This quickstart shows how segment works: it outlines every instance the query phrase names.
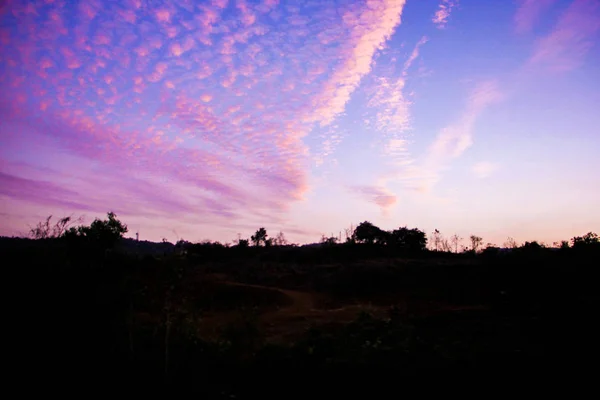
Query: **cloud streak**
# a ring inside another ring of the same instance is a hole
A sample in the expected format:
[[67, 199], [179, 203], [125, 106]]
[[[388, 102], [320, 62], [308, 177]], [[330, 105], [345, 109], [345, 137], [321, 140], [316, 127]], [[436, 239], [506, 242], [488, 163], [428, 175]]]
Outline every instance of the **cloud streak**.
[[[376, 130], [384, 134], [385, 140], [383, 147], [383, 153], [388, 162], [388, 166], [395, 168], [405, 168], [414, 162], [408, 148], [408, 142], [404, 134], [411, 129], [410, 108], [412, 103], [405, 94], [405, 87], [410, 68], [419, 56], [421, 47], [428, 42], [428, 38], [424, 35], [415, 45], [405, 61], [399, 76], [392, 78], [386, 75], [376, 77], [374, 86], [367, 105], [371, 109], [376, 109], [372, 124], [369, 119], [369, 124], [374, 126]], [[369, 190], [362, 189], [363, 197], [381, 207], [382, 211], [386, 212], [397, 203], [397, 197], [390, 192], [385, 186], [390, 178], [385, 174], [380, 180], [380, 185], [368, 186]]]
[[389, 190], [382, 186], [372, 185], [364, 185], [362, 186], [354, 186], [350, 187], [350, 190], [368, 201], [378, 206], [382, 211], [386, 216], [390, 209], [396, 204], [398, 200], [397, 196], [390, 192]]
[[433, 16], [432, 21], [439, 29], [443, 29], [446, 25], [453, 9], [455, 7], [458, 5], [458, 0], [442, 0], [438, 7], [438, 9]]
[[344, 109], [346, 104], [363, 77], [370, 72], [372, 59], [375, 53], [390, 37], [400, 22], [405, 0], [385, 0], [369, 3], [368, 10], [351, 10], [343, 15], [344, 24], [351, 29], [351, 41], [340, 68], [336, 69], [332, 77], [327, 83], [321, 95], [316, 102], [315, 119], [323, 126], [330, 124]]
[[482, 179], [486, 178], [492, 175], [496, 171], [498, 170], [498, 165], [493, 163], [484, 161], [477, 163], [472, 166], [472, 172], [477, 178]]
[[478, 83], [471, 91], [467, 99], [465, 109], [458, 120], [442, 129], [436, 136], [429, 146], [423, 159], [417, 164], [410, 163], [399, 172], [391, 173], [386, 179], [399, 181], [408, 189], [422, 193], [430, 193], [435, 185], [439, 182], [445, 169], [455, 160], [474, 144], [474, 136], [475, 124], [480, 115], [490, 106], [502, 100], [504, 95], [496, 81], [490, 80]]
[[514, 18], [515, 27], [515, 31], [520, 34], [528, 33], [532, 30], [534, 26], [540, 19], [545, 11], [549, 10], [556, 2], [558, 0], [520, 0], [518, 8]]
[[593, 0], [574, 0], [561, 15], [550, 33], [536, 41], [533, 53], [527, 66], [541, 68], [556, 72], [562, 72], [572, 70], [582, 65], [588, 53], [593, 46], [595, 39], [600, 31], [600, 2]]

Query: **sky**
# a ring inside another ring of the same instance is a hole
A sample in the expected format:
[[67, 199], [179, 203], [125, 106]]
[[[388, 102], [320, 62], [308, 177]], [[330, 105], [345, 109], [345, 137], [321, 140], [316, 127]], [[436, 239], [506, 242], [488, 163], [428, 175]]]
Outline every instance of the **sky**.
[[281, 230], [292, 243], [311, 243], [367, 220], [386, 230], [406, 226], [446, 235], [481, 236], [485, 242], [500, 245], [508, 238], [553, 242], [600, 229], [600, 0], [207, 0], [87, 0], [3, 0], [0, 9], [0, 235], [21, 235], [47, 216], [83, 216], [88, 223], [112, 210], [130, 227], [128, 235], [147, 240], [231, 241], [265, 227], [272, 237]]

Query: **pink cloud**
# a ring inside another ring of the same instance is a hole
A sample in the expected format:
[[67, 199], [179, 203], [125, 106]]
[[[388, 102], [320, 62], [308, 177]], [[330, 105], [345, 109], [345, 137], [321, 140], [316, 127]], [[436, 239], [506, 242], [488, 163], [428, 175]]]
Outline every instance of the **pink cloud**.
[[109, 36], [105, 34], [101, 33], [95, 36], [94, 43], [97, 45], [106, 45], [110, 44], [111, 40]]
[[241, 14], [241, 18], [240, 19], [245, 26], [253, 25], [256, 20], [256, 17], [247, 3], [246, 0], [236, 0], [236, 8], [240, 9]]
[[536, 66], [559, 72], [572, 70], [580, 66], [584, 61], [587, 54], [594, 44], [597, 34], [600, 30], [600, 3], [595, 0], [574, 0], [570, 5], [560, 16], [551, 32], [537, 41], [532, 55], [529, 61], [529, 66]]
[[154, 13], [156, 20], [162, 23], [169, 23], [171, 19], [172, 15], [171, 11], [165, 8], [156, 9]]
[[64, 47], [61, 50], [67, 66], [67, 68], [71, 69], [75, 69], [79, 68], [83, 65], [82, 64], [81, 60], [77, 57], [71, 49]]
[[519, 6], [514, 18], [516, 33], [526, 33], [532, 30], [533, 27], [541, 17], [545, 11], [552, 7], [556, 2], [556, 0], [519, 0]]
[[481, 82], [474, 87], [468, 98], [465, 110], [461, 117], [455, 122], [442, 129], [428, 148], [426, 159], [423, 164], [418, 167], [410, 165], [405, 171], [412, 182], [412, 187], [422, 192], [429, 192], [439, 180], [443, 171], [452, 160], [462, 155], [473, 143], [473, 138], [476, 120], [485, 109], [503, 99], [504, 95], [500, 89], [497, 82], [492, 80]]
[[135, 24], [137, 19], [136, 12], [133, 10], [128, 9], [126, 10], [119, 10], [118, 14], [121, 19], [131, 24]]
[[403, 91], [405, 84], [405, 79], [401, 77], [392, 81], [386, 77], [381, 77], [377, 80], [375, 92], [368, 102], [368, 106], [372, 108], [378, 108], [379, 110], [376, 115], [375, 125], [378, 130], [385, 131], [393, 131], [399, 133], [406, 131], [410, 125], [410, 116], [409, 109], [410, 103], [405, 97]]
[[483, 179], [488, 177], [498, 170], [498, 165], [494, 163], [488, 162], [480, 162], [473, 165], [471, 170], [474, 175], [479, 178]]
[[229, 1], [230, 0], [211, 0], [211, 4], [221, 9], [222, 9], [226, 8]]
[[471, 93], [468, 99], [466, 110], [458, 122], [443, 129], [438, 135], [430, 147], [428, 156], [431, 162], [437, 164], [449, 159], [458, 157], [473, 144], [473, 130], [476, 119], [485, 108], [494, 103], [502, 99], [502, 93], [495, 81], [487, 81], [477, 85]]
[[416, 44], [408, 56], [398, 77], [393, 77], [385, 75], [376, 77], [372, 88], [368, 89], [370, 95], [367, 106], [375, 110], [375, 114], [368, 116], [365, 122], [367, 126], [373, 126], [379, 131], [385, 134], [384, 154], [388, 159], [388, 164], [395, 167], [402, 167], [412, 163], [412, 161], [404, 134], [411, 129], [411, 118], [410, 111], [411, 101], [404, 92], [409, 70], [412, 65], [419, 56], [420, 48], [428, 41], [427, 37], [422, 37]]
[[407, 60], [405, 61], [403, 70], [402, 72], [403, 76], [406, 76], [410, 67], [411, 67], [414, 62], [418, 57], [420, 53], [420, 48], [425, 44], [428, 42], [428, 38], [424, 35], [416, 44]]
[[396, 196], [383, 187], [367, 185], [368, 186], [355, 186], [351, 187], [351, 190], [371, 202], [380, 207], [383, 212], [387, 213], [391, 207], [392, 207], [397, 203], [398, 199]]
[[96, 0], [90, 0], [92, 1], [79, 2], [79, 11], [85, 18], [90, 20], [95, 18], [98, 13], [99, 13], [101, 9], [101, 5], [100, 1]]
[[46, 69], [50, 68], [54, 66], [54, 63], [48, 58], [42, 58], [42, 59], [40, 62], [40, 68], [45, 69]]
[[434, 15], [432, 21], [439, 29], [444, 28], [451, 14], [453, 8], [458, 5], [458, 0], [441, 0], [438, 9]]
[[330, 124], [336, 116], [343, 112], [346, 104], [363, 77], [370, 72], [372, 59], [375, 53], [389, 38], [393, 33], [396, 27], [400, 23], [402, 11], [405, 4], [405, 0], [387, 0], [379, 3], [367, 13], [355, 13], [351, 12], [344, 14], [345, 22], [353, 27], [355, 32], [344, 63], [335, 72], [327, 84], [321, 96], [317, 99], [314, 117], [323, 126]]
[[[333, 6], [328, 3], [279, 7], [276, 1], [230, 3], [241, 6], [223, 13], [229, 2], [181, 3], [187, 11], [175, 16], [169, 4], [160, 5], [158, 10], [148, 9], [144, 2], [86, 3], [71, 24], [73, 39], [48, 34], [48, 26], [30, 23], [21, 35], [9, 34], [8, 49], [21, 50], [27, 58], [15, 60], [15, 67], [2, 70], [2, 80], [17, 86], [2, 116], [17, 125], [62, 144], [53, 154], [70, 153], [107, 171], [106, 178], [86, 171], [91, 183], [84, 183], [85, 174], [77, 182], [78, 202], [102, 206], [79, 190], [120, 185], [113, 201], [134, 204], [124, 210], [131, 214], [143, 209], [158, 213], [161, 206], [177, 210], [178, 215], [204, 207], [215, 216], [281, 214], [309, 190], [310, 153], [303, 141], [315, 122], [328, 123], [341, 113], [363, 77], [369, 74], [375, 53], [383, 47], [399, 23], [404, 0]], [[44, 47], [59, 49], [59, 58], [41, 58], [36, 47], [40, 37], [47, 37]], [[333, 129], [324, 140], [326, 152], [332, 152], [343, 135]], [[388, 193], [372, 193], [372, 200], [382, 207], [389, 207], [393, 197]], [[274, 11], [281, 13], [281, 26], [271, 25]], [[310, 24], [298, 16], [313, 8]], [[53, 6], [39, 8], [40, 18], [45, 19]], [[281, 83], [293, 84], [293, 89], [282, 95]], [[165, 197], [155, 201], [148, 200], [154, 191]], [[47, 180], [60, 187], [58, 175]], [[36, 180], [33, 175], [19, 175], [24, 179]], [[128, 178], [142, 172], [146, 178]], [[188, 11], [196, 14], [182, 21]], [[243, 14], [247, 22], [236, 19]]]
[[77, 192], [61, 187], [50, 182], [35, 180], [11, 175], [0, 171], [0, 194], [17, 200], [33, 202], [48, 205], [74, 208], [79, 210], [84, 209], [88, 209], [88, 206], [84, 203], [75, 202], [67, 199], [79, 196]]
[[148, 76], [147, 80], [151, 82], [156, 82], [160, 81], [163, 77], [168, 67], [167, 63], [161, 62], [160, 62], [155, 65], [154, 70], [152, 74]]

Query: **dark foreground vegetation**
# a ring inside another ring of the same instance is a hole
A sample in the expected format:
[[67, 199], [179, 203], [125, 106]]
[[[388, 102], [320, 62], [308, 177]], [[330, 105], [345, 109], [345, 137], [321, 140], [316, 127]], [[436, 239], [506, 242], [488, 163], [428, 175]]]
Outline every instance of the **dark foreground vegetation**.
[[[152, 252], [148, 244], [120, 238], [128, 229], [111, 213], [106, 220], [79, 227], [40, 225], [31, 233], [44, 239], [2, 238], [0, 244], [6, 267], [16, 275], [8, 282], [17, 317], [11, 327], [16, 333], [18, 360], [15, 369], [27, 377], [32, 389], [70, 391], [88, 395], [107, 388], [132, 389], [135, 393], [194, 392], [208, 398], [249, 398], [275, 392], [285, 397], [311, 390], [351, 370], [404, 377], [437, 367], [450, 371], [467, 368], [479, 371], [538, 371], [585, 368], [595, 364], [599, 354], [598, 286], [600, 247], [597, 236], [592, 233], [551, 249], [532, 242], [506, 250], [490, 246], [482, 251], [445, 252], [425, 250], [426, 236], [418, 230], [399, 230], [384, 239], [365, 237], [360, 224], [344, 244], [326, 238], [319, 245], [298, 247], [280, 243], [266, 245], [266, 235], [259, 230], [252, 240], [232, 246], [210, 243], [155, 244]], [[352, 386], [342, 382], [335, 393]]]

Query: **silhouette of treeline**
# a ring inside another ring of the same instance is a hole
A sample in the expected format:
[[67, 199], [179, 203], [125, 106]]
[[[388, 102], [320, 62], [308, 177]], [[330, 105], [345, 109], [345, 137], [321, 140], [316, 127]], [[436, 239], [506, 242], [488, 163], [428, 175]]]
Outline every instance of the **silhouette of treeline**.
[[[127, 225], [118, 220], [116, 214], [108, 211], [106, 220], [95, 219], [89, 226], [84, 225], [72, 226], [77, 223], [81, 223], [82, 218], [65, 217], [52, 224], [52, 215], [29, 230], [29, 236], [34, 239], [58, 239], [71, 248], [85, 251], [118, 249], [128, 253], [163, 255], [171, 253], [203, 256], [210, 259], [217, 259], [230, 256], [254, 254], [264, 254], [279, 255], [284, 258], [291, 255], [301, 256], [308, 253], [354, 257], [363, 252], [365, 256], [424, 255], [427, 249], [428, 239], [426, 233], [416, 228], [401, 227], [393, 230], [384, 230], [368, 221], [362, 222], [353, 228], [345, 230], [345, 241], [341, 241], [341, 237], [327, 237], [323, 235], [320, 242], [301, 246], [289, 242], [282, 231], [270, 238], [264, 226], [260, 228], [248, 239], [239, 238], [231, 243], [207, 240], [194, 243], [182, 239], [173, 244], [164, 239], [159, 243], [122, 238], [128, 231]], [[432, 234], [433, 239], [429, 250], [446, 253], [479, 253], [487, 255], [504, 253], [508, 250], [528, 253], [558, 249], [565, 250], [570, 248], [580, 251], [592, 251], [600, 245], [600, 241], [597, 234], [592, 232], [555, 243], [552, 248], [536, 241], [523, 243], [520, 247], [510, 236], [502, 248], [491, 243], [483, 247], [483, 239], [475, 235], [470, 235], [471, 246], [459, 246], [463, 239], [456, 235], [445, 239], [437, 228]]]
[[[10, 328], [19, 358], [11, 368], [22, 371], [48, 393], [54, 388], [132, 388], [138, 394], [144, 391], [155, 394], [167, 386], [170, 395], [177, 391], [193, 391], [207, 398], [253, 398], [272, 389], [280, 398], [286, 390], [313, 392], [318, 385], [317, 374], [329, 379], [351, 367], [383, 372], [393, 371], [408, 373], [433, 368], [478, 368], [508, 371], [542, 371], [556, 367], [582, 368], [591, 365], [600, 356], [596, 315], [600, 302], [597, 288], [600, 247], [598, 236], [592, 232], [548, 248], [534, 241], [507, 249], [484, 245], [475, 237], [476, 249], [446, 251], [435, 231], [428, 250], [425, 232], [407, 228], [385, 231], [366, 221], [347, 231], [345, 243], [326, 236], [317, 245], [291, 246], [280, 233], [271, 242], [266, 228], [259, 229], [244, 244], [244, 238], [230, 245], [213, 242], [151, 243], [122, 238], [128, 229], [112, 212], [104, 219], [95, 219], [89, 226], [67, 217], [53, 223], [49, 217], [29, 232], [40, 239], [0, 238], [0, 249], [6, 261], [17, 316]], [[251, 284], [317, 294], [339, 304], [370, 303], [389, 308], [383, 316], [363, 312], [352, 322], [304, 323], [305, 329], [283, 342], [270, 342], [265, 334], [270, 328], [260, 321], [261, 310], [283, 302], [278, 292], [253, 290]], [[201, 334], [215, 319], [236, 316], [211, 336]], [[217, 272], [227, 280], [251, 286], [238, 290], [211, 277]], [[338, 397], [348, 385], [335, 386]], [[315, 380], [305, 379], [311, 373]]]

